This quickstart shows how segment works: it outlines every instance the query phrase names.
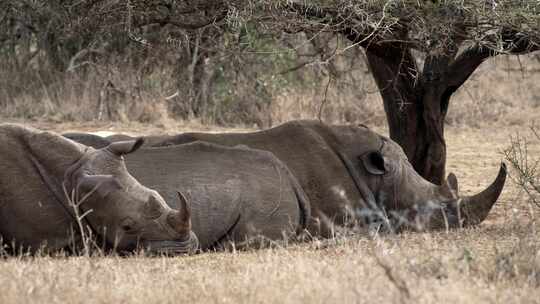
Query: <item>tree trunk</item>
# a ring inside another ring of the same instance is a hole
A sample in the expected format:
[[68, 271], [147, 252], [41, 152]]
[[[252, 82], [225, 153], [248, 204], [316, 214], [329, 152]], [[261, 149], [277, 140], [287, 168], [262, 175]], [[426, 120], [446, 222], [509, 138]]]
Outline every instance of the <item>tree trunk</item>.
[[367, 48], [366, 53], [369, 66], [381, 93], [389, 127], [390, 137], [400, 145], [417, 172], [433, 183], [440, 184], [444, 181], [446, 157], [446, 144], [444, 138], [444, 119], [446, 115], [450, 93], [445, 82], [447, 78], [448, 57], [428, 57], [424, 65], [424, 71], [420, 75], [414, 58], [408, 49], [388, 47], [377, 47], [373, 48]]
[[194, 93], [192, 107], [195, 117], [200, 117], [203, 123], [212, 123], [211, 111], [212, 99], [211, 91], [213, 78], [215, 71], [215, 69], [211, 62], [211, 59], [203, 54], [197, 63], [194, 69], [193, 78], [192, 89]]
[[175, 72], [178, 96], [176, 98], [176, 102], [172, 112], [179, 114], [185, 118], [201, 118], [203, 123], [211, 122], [208, 116], [213, 102], [211, 91], [214, 79], [215, 69], [212, 60], [213, 52], [209, 51], [209, 45], [216, 42], [210, 39], [201, 31], [197, 31], [194, 37], [190, 37], [182, 54], [177, 60]]

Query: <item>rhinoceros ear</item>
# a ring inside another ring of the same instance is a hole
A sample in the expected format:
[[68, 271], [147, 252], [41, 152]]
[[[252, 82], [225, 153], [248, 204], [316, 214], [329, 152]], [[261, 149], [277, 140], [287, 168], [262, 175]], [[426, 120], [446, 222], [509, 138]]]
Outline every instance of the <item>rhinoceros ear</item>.
[[360, 159], [363, 165], [368, 172], [375, 175], [382, 175], [386, 173], [387, 171], [384, 156], [378, 151], [371, 151], [373, 152], [368, 152], [360, 156]]
[[458, 192], [458, 181], [456, 175], [453, 173], [449, 173], [449, 174], [447, 178], [447, 182], [450, 188], [456, 192], [457, 194]]
[[115, 154], [116, 155], [120, 156], [131, 153], [139, 149], [144, 143], [144, 138], [140, 137], [135, 140], [122, 141], [111, 143], [106, 149]]
[[102, 198], [106, 196], [113, 191], [121, 189], [121, 186], [117, 179], [110, 175], [91, 175], [83, 174], [80, 178], [77, 183], [77, 191], [79, 192], [81, 191], [85, 194], [90, 193], [90, 192], [99, 194]]
[[458, 197], [458, 183], [457, 178], [454, 173], [450, 173], [446, 179], [439, 188], [442, 194], [449, 197], [456, 198]]

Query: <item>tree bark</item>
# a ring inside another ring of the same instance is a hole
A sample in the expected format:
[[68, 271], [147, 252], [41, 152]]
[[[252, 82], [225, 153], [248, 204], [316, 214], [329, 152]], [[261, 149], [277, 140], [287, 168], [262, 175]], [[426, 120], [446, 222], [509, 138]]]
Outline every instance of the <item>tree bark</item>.
[[175, 114], [183, 116], [185, 118], [201, 118], [203, 123], [212, 122], [209, 116], [211, 107], [213, 103], [212, 96], [212, 90], [215, 72], [215, 67], [212, 60], [215, 55], [215, 51], [211, 50], [211, 45], [216, 43], [216, 39], [208, 33], [200, 30], [195, 35], [186, 39], [186, 45], [182, 50], [181, 56], [177, 60], [175, 72], [176, 82], [178, 95], [173, 110]]
[[414, 58], [409, 49], [397, 46], [387, 47], [366, 47], [366, 53], [369, 66], [381, 93], [389, 127], [390, 137], [400, 145], [417, 172], [433, 183], [440, 184], [444, 181], [446, 158], [446, 145], [444, 137], [444, 120], [447, 112], [450, 95], [447, 84], [449, 58], [445, 56], [432, 56], [427, 58], [422, 73], [419, 72]]

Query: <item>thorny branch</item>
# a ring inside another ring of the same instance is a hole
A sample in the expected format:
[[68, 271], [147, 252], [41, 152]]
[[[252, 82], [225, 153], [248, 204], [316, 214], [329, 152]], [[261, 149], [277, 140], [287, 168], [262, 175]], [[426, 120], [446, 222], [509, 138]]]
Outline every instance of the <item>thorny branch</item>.
[[[533, 204], [540, 208], [540, 158], [535, 158], [530, 156], [529, 142], [527, 139], [519, 135], [510, 138], [511, 144], [508, 148], [503, 151], [503, 153], [507, 161], [509, 161], [516, 171], [516, 176], [513, 176], [513, 179], [518, 186], [525, 192]], [[532, 125], [531, 130], [536, 139], [540, 141], [540, 135], [536, 127]]]

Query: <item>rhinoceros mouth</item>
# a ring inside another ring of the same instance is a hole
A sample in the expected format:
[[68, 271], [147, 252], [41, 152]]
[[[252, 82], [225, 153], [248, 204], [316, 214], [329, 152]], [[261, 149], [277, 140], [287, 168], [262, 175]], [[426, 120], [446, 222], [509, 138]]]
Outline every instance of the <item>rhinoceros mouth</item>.
[[197, 236], [191, 231], [189, 238], [182, 240], [142, 240], [140, 245], [143, 249], [152, 254], [165, 255], [177, 255], [192, 254], [197, 252], [199, 248], [199, 242]]

